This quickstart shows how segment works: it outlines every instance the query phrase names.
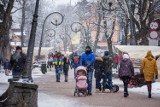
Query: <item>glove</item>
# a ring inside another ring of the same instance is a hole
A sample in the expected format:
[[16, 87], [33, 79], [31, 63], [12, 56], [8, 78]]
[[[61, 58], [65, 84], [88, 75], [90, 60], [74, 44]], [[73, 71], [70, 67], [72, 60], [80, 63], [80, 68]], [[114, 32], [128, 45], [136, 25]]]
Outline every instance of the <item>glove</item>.
[[158, 79], [158, 75], [157, 76], [156, 74], [155, 79]]

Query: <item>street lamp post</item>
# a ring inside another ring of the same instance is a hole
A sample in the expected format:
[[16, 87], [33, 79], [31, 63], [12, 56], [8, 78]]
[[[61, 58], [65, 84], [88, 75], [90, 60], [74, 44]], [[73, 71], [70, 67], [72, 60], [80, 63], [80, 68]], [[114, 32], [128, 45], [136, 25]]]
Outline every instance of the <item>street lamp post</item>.
[[[49, 29], [45, 31], [47, 32], [47, 35], [48, 35], [47, 41], [49, 42], [49, 46], [51, 46], [51, 44], [50, 43], [54, 36], [55, 37], [56, 34], [56, 31], [54, 29]], [[50, 32], [51, 31], [51, 32]], [[48, 33], [49, 32], [49, 33]], [[48, 40], [49, 40], [49, 41]]]
[[27, 54], [26, 65], [24, 71], [23, 78], [25, 78], [29, 80], [32, 80], [32, 66], [33, 54], [35, 41], [37, 26], [38, 19], [38, 15], [39, 1], [41, 0], [37, 0], [36, 3], [35, 10], [35, 14], [34, 12], [33, 18], [31, 30], [29, 42], [28, 47]]
[[44, 29], [46, 21], [51, 15], [54, 16], [53, 19], [54, 20], [50, 22], [57, 27], [58, 26], [61, 24], [62, 24], [64, 16], [60, 13], [58, 12], [52, 12], [54, 13], [50, 13], [45, 19], [43, 23], [42, 31], [41, 36], [39, 48], [38, 55], [38, 59], [40, 59], [41, 49], [41, 48], [43, 44], [44, 33]]

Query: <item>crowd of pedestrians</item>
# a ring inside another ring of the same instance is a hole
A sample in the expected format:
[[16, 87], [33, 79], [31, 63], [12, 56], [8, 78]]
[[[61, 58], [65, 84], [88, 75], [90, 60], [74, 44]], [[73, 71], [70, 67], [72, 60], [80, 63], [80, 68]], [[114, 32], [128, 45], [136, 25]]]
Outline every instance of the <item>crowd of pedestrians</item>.
[[[107, 84], [108, 84], [110, 91], [113, 92], [112, 75], [112, 67], [116, 66], [117, 70], [118, 68], [118, 72], [119, 78], [123, 81], [124, 87], [124, 97], [128, 97], [129, 95], [128, 89], [128, 85], [131, 79], [135, 77], [134, 71], [134, 67], [132, 62], [130, 59], [129, 55], [125, 53], [119, 58], [115, 53], [114, 55], [108, 51], [105, 51], [103, 56], [99, 56], [94, 54], [90, 46], [85, 47], [85, 52], [80, 55], [76, 52], [74, 52], [70, 55], [65, 54], [64, 56], [61, 52], [56, 52], [53, 54], [51, 53], [48, 57], [48, 66], [50, 69], [50, 71], [53, 66], [55, 67], [56, 81], [56, 82], [60, 82], [61, 80], [61, 75], [63, 72], [65, 80], [63, 81], [68, 82], [68, 73], [70, 69], [74, 69], [74, 78], [76, 78], [76, 68], [80, 66], [82, 66], [86, 68], [87, 72], [87, 80], [88, 86], [87, 91], [88, 95], [92, 95], [92, 86], [93, 74], [95, 78], [96, 88], [96, 89], [100, 91], [105, 92], [105, 91]], [[11, 71], [12, 71], [13, 78], [20, 78], [23, 74], [24, 69], [26, 60], [26, 56], [23, 52], [21, 47], [17, 45], [15, 53], [11, 56], [10, 61], [6, 58], [3, 62], [2, 58], [0, 58], [0, 70], [2, 65], [4, 66], [5, 74], [8, 76]], [[148, 51], [146, 56], [142, 61], [142, 63], [140, 69], [141, 76], [144, 77], [145, 83], [147, 84], [148, 94], [148, 98], [152, 98], [152, 82], [156, 79], [158, 79], [158, 70], [155, 57], [153, 56], [151, 51]], [[118, 60], [121, 59], [120, 61]], [[102, 84], [101, 82], [102, 79]]]

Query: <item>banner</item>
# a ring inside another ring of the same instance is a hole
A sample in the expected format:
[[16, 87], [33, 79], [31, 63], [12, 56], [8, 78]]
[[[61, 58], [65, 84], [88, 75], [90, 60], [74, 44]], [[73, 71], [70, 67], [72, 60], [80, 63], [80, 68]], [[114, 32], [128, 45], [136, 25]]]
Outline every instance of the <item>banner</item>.
[[73, 45], [77, 45], [80, 44], [80, 34], [81, 36], [80, 32], [76, 33], [73, 32], [71, 35], [71, 40]]

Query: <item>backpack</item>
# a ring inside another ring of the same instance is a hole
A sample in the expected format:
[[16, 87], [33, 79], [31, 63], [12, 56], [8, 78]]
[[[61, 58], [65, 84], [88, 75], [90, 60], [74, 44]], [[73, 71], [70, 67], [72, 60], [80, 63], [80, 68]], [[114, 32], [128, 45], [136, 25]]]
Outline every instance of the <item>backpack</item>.
[[79, 64], [79, 56], [74, 56], [73, 60], [74, 64]]

